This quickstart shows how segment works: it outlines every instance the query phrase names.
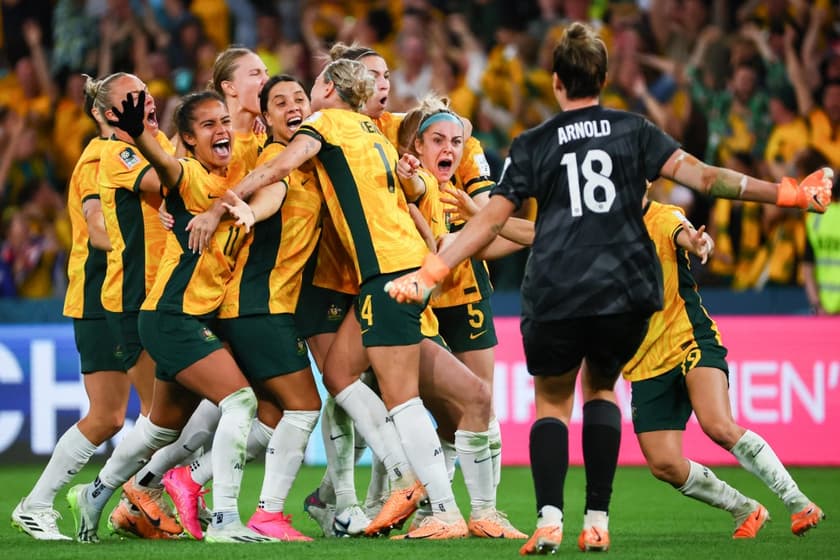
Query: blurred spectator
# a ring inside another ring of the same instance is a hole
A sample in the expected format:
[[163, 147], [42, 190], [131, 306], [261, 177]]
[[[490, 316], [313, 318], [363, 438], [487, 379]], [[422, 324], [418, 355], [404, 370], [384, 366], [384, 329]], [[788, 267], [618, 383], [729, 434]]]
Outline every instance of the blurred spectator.
[[189, 10], [201, 23], [201, 27], [219, 52], [231, 44], [230, 30], [231, 26], [230, 12], [232, 8], [243, 23], [241, 27], [237, 22], [236, 37], [237, 42], [247, 42], [246, 46], [253, 47], [255, 43], [254, 28], [254, 10], [249, 1], [237, 0], [192, 0], [189, 4]]
[[[762, 204], [718, 198], [714, 200], [707, 224], [707, 230], [714, 240], [715, 248], [707, 264], [708, 271], [712, 276], [703, 278], [708, 283], [718, 283], [727, 284], [737, 289], [745, 289], [752, 284], [751, 272], [755, 258], [759, 251], [763, 240], [761, 225]], [[735, 153], [723, 164], [734, 171], [755, 176], [757, 172], [754, 157], [748, 153]]]
[[1, 251], [4, 271], [10, 269], [14, 280], [16, 295], [29, 298], [41, 298], [61, 295], [65, 286], [63, 279], [66, 251], [69, 246], [70, 230], [61, 196], [46, 182], [37, 178], [28, 183], [21, 197], [21, 211], [13, 214], [10, 219], [7, 235]]
[[815, 314], [840, 314], [840, 177], [836, 177], [832, 191], [832, 202], [824, 215], [807, 215], [807, 240], [805, 254], [803, 260], [803, 273], [805, 290], [810, 304]]
[[69, 178], [77, 161], [89, 139], [96, 135], [96, 128], [94, 124], [84, 111], [84, 102], [85, 98], [84, 89], [85, 78], [79, 73], [70, 73], [64, 72], [62, 77], [63, 83], [63, 93], [55, 108], [51, 142], [56, 165], [57, 184], [63, 185]]
[[80, 72], [95, 68], [96, 64], [96, 48], [99, 38], [96, 20], [85, 11], [85, 0], [57, 0], [53, 14], [53, 21], [52, 34], [54, 47], [52, 51], [52, 63], [51, 67], [53, 72]]
[[[433, 71], [429, 53], [429, 46], [428, 35], [403, 29], [398, 36], [396, 41], [398, 66], [391, 71], [391, 91], [389, 103], [391, 111], [405, 111], [415, 106], [431, 89]], [[413, 18], [425, 30], [429, 30], [427, 22], [427, 15], [423, 13], [407, 14], [409, 18]], [[435, 49], [440, 45], [434, 44]]]
[[298, 75], [303, 54], [302, 45], [287, 42], [281, 33], [282, 26], [278, 15], [273, 11], [265, 11], [258, 14], [256, 20], [256, 46], [255, 51], [266, 65], [270, 76], [285, 73]]

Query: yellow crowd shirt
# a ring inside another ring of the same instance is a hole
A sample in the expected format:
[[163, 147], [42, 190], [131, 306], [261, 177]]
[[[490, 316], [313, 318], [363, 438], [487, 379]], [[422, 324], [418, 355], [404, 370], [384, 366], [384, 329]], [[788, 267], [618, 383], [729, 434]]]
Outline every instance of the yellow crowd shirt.
[[[296, 170], [287, 177], [287, 193], [280, 211], [267, 219], [256, 224], [252, 233], [239, 251], [233, 275], [226, 288], [224, 300], [219, 309], [219, 318], [229, 318], [250, 315], [265, 314], [294, 313], [300, 292], [304, 266], [317, 245], [323, 200], [315, 178], [312, 173]], [[279, 143], [270, 143], [264, 148], [257, 162], [258, 166], [281, 153], [286, 146]]]
[[360, 284], [375, 276], [419, 267], [428, 249], [414, 225], [409, 213], [403, 190], [398, 186], [396, 172], [397, 152], [368, 116], [351, 111], [340, 109], [327, 109], [315, 113], [306, 119], [297, 134], [308, 134], [321, 142], [316, 168], [326, 204], [344, 248], [349, 252], [356, 267], [357, 279]]
[[654, 242], [663, 273], [664, 299], [663, 309], [652, 315], [646, 336], [633, 358], [623, 368], [623, 376], [630, 381], [639, 381], [657, 376], [669, 371], [682, 363], [690, 370], [692, 351], [699, 347], [694, 332], [707, 332], [720, 344], [720, 336], [716, 326], [703, 307], [695, 282], [689, 267], [688, 252], [676, 245], [676, 237], [688, 222], [679, 207], [651, 202], [645, 212], [644, 220], [649, 234]]
[[[103, 307], [110, 312], [137, 311], [156, 277], [159, 262], [165, 245], [166, 233], [159, 220], [158, 211], [162, 199], [159, 193], [146, 193], [139, 190], [143, 178], [152, 168], [136, 146], [113, 138], [102, 147], [98, 180], [100, 197], [108, 235], [112, 249], [107, 255], [108, 264], [101, 297]], [[174, 153], [174, 149], [164, 134], [158, 133], [157, 140], [168, 154]]]
[[156, 279], [141, 309], [166, 311], [196, 316], [207, 316], [217, 311], [224, 298], [226, 285], [232, 277], [238, 253], [248, 237], [244, 227], [235, 225], [235, 219], [227, 214], [220, 222], [207, 248], [200, 253], [194, 253], [188, 247], [189, 232], [184, 229], [193, 217], [205, 211], [230, 188], [242, 180], [246, 174], [245, 164], [240, 160], [232, 160], [225, 176], [209, 173], [197, 159], [185, 158], [181, 160], [183, 171], [178, 184], [168, 191], [166, 198], [167, 210], [174, 216], [175, 224], [167, 236], [165, 248]]

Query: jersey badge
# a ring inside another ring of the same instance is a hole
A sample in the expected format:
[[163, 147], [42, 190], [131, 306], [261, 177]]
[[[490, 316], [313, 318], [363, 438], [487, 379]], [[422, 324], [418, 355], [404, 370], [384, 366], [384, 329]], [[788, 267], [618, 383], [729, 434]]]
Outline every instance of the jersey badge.
[[134, 151], [131, 147], [127, 147], [119, 153], [119, 157], [125, 167], [130, 170], [137, 165], [141, 163], [141, 159]]

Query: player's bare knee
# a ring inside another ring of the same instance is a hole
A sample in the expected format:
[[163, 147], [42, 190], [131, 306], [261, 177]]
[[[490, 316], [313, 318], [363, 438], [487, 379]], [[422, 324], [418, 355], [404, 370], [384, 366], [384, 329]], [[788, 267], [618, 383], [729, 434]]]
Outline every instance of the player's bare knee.
[[725, 449], [731, 449], [742, 435], [742, 431], [733, 421], [717, 421], [705, 423], [702, 427], [705, 434], [714, 442]]
[[681, 479], [680, 472], [683, 461], [675, 461], [668, 458], [654, 460], [649, 462], [649, 468], [652, 475], [656, 478], [662, 481], [679, 487], [685, 481]]

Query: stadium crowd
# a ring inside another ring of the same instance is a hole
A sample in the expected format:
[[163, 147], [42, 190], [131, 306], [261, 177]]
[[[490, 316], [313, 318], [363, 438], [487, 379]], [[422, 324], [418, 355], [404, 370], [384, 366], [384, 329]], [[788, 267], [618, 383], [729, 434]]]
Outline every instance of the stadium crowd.
[[[220, 0], [3, 0], [0, 63], [0, 297], [61, 297], [66, 287], [66, 258], [72, 241], [65, 203], [69, 176], [86, 143], [97, 132], [83, 111], [83, 73], [101, 77], [115, 71], [133, 72], [146, 82], [160, 109], [161, 130], [174, 135], [173, 110], [182, 95], [206, 86], [217, 54], [232, 43], [252, 48], [264, 60], [270, 75], [287, 71], [309, 85], [321, 69], [323, 52], [337, 40], [371, 45], [383, 54], [391, 71], [390, 111], [406, 111], [430, 90], [449, 96], [453, 110], [470, 119], [497, 178], [511, 139], [555, 111], [550, 70], [552, 46], [570, 20], [593, 23], [612, 54], [603, 105], [643, 113], [700, 158], [774, 181], [826, 165], [840, 167], [840, 23], [835, 2], [815, 1], [648, 0], [644, 1], [554, 0], [507, 2], [496, 0], [372, 0], [360, 3], [335, 0], [255, 0], [239, 2]], [[717, 249], [707, 265], [695, 268], [701, 282], [744, 289], [803, 284], [802, 263], [808, 260], [805, 216], [801, 211], [775, 209], [765, 205], [706, 199], [675, 183], [660, 179], [652, 188], [652, 198], [682, 206], [695, 224], [706, 224]], [[524, 260], [522, 253], [489, 265], [498, 290], [518, 289]]]

